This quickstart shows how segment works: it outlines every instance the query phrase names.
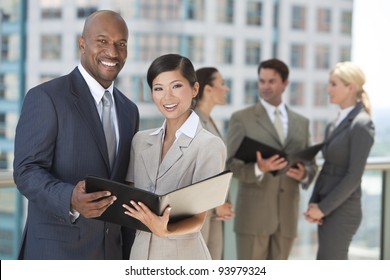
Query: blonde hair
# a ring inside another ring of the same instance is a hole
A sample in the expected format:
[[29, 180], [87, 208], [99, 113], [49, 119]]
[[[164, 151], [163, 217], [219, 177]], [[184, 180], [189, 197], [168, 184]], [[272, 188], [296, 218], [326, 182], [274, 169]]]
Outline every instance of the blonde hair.
[[371, 106], [367, 92], [365, 91], [363, 87], [365, 83], [366, 79], [365, 80], [365, 75], [359, 66], [349, 61], [343, 61], [345, 62], [340, 62], [336, 64], [334, 68], [331, 70], [331, 74], [333, 74], [340, 78], [345, 85], [349, 85], [351, 84], [355, 85], [356, 89], [356, 97], [358, 102], [362, 102], [366, 112], [371, 116]]

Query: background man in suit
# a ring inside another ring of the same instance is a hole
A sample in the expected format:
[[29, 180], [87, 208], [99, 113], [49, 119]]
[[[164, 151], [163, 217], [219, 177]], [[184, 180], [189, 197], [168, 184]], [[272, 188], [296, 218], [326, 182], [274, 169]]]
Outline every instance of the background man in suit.
[[[123, 182], [128, 168], [131, 140], [138, 129], [139, 115], [136, 105], [128, 99], [114, 86], [113, 82], [124, 65], [127, 57], [128, 30], [125, 22], [120, 15], [112, 11], [105, 10], [96, 12], [87, 18], [82, 35], [78, 41], [82, 62], [69, 74], [34, 87], [26, 94], [19, 122], [16, 129], [15, 144], [14, 179], [19, 190], [28, 200], [28, 213], [19, 258], [26, 259], [120, 259], [129, 257], [122, 254], [122, 243], [132, 243], [133, 236], [122, 234], [120, 226], [92, 219], [102, 214], [117, 199], [106, 192], [86, 194], [84, 179], [86, 175], [94, 175]], [[104, 131], [101, 119], [104, 111], [102, 97], [107, 90], [114, 102], [109, 111], [113, 126], [113, 131], [110, 135]], [[105, 136], [115, 136], [112, 148], [114, 159], [109, 158], [109, 148]]]
[[[227, 168], [232, 170], [234, 175], [239, 181], [239, 187], [236, 205], [236, 215], [234, 227], [236, 235], [238, 259], [287, 259], [292, 247], [297, 230], [299, 199], [299, 185], [306, 189], [316, 174], [317, 167], [314, 162], [304, 165], [300, 164], [295, 168], [289, 168], [285, 174], [275, 176], [269, 172], [285, 168], [287, 164], [286, 160], [276, 155], [264, 160], [259, 152], [257, 152], [257, 163], [246, 163], [234, 157], [244, 137], [246, 136], [278, 149], [283, 150], [288, 154], [302, 150], [309, 146], [309, 120], [302, 116], [290, 110], [282, 101], [282, 94], [287, 86], [289, 70], [285, 63], [275, 58], [261, 62], [258, 68], [258, 82], [260, 102], [250, 107], [234, 113], [230, 121], [227, 138], [227, 147], [228, 151]], [[279, 109], [279, 116], [275, 115], [276, 109]]]

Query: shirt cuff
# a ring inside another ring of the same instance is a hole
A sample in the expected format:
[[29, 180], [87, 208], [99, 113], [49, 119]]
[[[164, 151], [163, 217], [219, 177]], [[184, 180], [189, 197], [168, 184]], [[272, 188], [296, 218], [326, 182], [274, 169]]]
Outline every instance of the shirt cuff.
[[73, 209], [72, 208], [69, 212], [71, 223], [75, 223], [78, 218], [79, 218], [80, 214], [79, 212]]
[[256, 162], [254, 165], [254, 171], [255, 175], [258, 180], [261, 180], [264, 174], [260, 169], [257, 164]]

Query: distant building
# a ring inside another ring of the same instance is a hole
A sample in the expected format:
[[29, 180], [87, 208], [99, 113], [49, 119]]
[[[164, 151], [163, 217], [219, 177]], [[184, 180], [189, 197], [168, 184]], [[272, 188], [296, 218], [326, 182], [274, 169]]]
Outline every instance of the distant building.
[[15, 129], [19, 114], [21, 101], [24, 95], [25, 87], [25, 48], [26, 44], [25, 39], [25, 23], [26, 1], [20, 0], [2, 0], [0, 7], [0, 169], [11, 169], [13, 157], [13, 142]]
[[[287, 62], [291, 69], [290, 85], [285, 95], [285, 100], [293, 108], [312, 119], [313, 143], [322, 140], [324, 126], [329, 119], [329, 107], [326, 89], [329, 69], [338, 61], [351, 59], [351, 38], [353, 1], [330, 0], [325, 2], [320, 0], [249, 0], [245, 1], [223, 0], [206, 1], [202, 0], [166, 0], [96, 1], [31, 0], [28, 12], [28, 35], [27, 88], [70, 71], [77, 63], [79, 57], [76, 40], [81, 31], [85, 17], [95, 10], [104, 9], [112, 9], [120, 12], [127, 22], [130, 30], [128, 63], [119, 77], [119, 87], [140, 106], [143, 127], [156, 126], [160, 121], [160, 115], [152, 105], [149, 90], [145, 82], [145, 73], [151, 61], [159, 55], [166, 53], [179, 53], [189, 57], [197, 67], [211, 65], [218, 67], [226, 78], [227, 82], [231, 89], [228, 106], [217, 108], [214, 114], [221, 127], [225, 128], [232, 112], [257, 101], [257, 66], [260, 60], [277, 57]], [[41, 7], [36, 10], [30, 7]]]

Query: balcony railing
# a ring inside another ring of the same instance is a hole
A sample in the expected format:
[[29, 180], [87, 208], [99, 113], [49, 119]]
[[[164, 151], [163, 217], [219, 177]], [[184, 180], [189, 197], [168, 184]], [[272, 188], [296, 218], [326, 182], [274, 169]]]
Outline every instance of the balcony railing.
[[[349, 255], [351, 259], [390, 259], [390, 158], [369, 158], [362, 182], [362, 191], [363, 220], [356, 235], [355, 236], [351, 245]], [[25, 201], [17, 190], [13, 181], [11, 171], [0, 171], [0, 259], [16, 259], [23, 228], [25, 217]], [[290, 259], [300, 259], [305, 260], [315, 259], [317, 245], [316, 235], [316, 226], [305, 221], [302, 214], [298, 229], [298, 234]], [[225, 259], [236, 259], [235, 237], [233, 230], [233, 221], [229, 221], [225, 223], [225, 241], [224, 255]], [[305, 191], [301, 191], [301, 213], [305, 212], [312, 189]], [[231, 194], [233, 203], [236, 199], [237, 187], [237, 183], [234, 179], [231, 188]]]

